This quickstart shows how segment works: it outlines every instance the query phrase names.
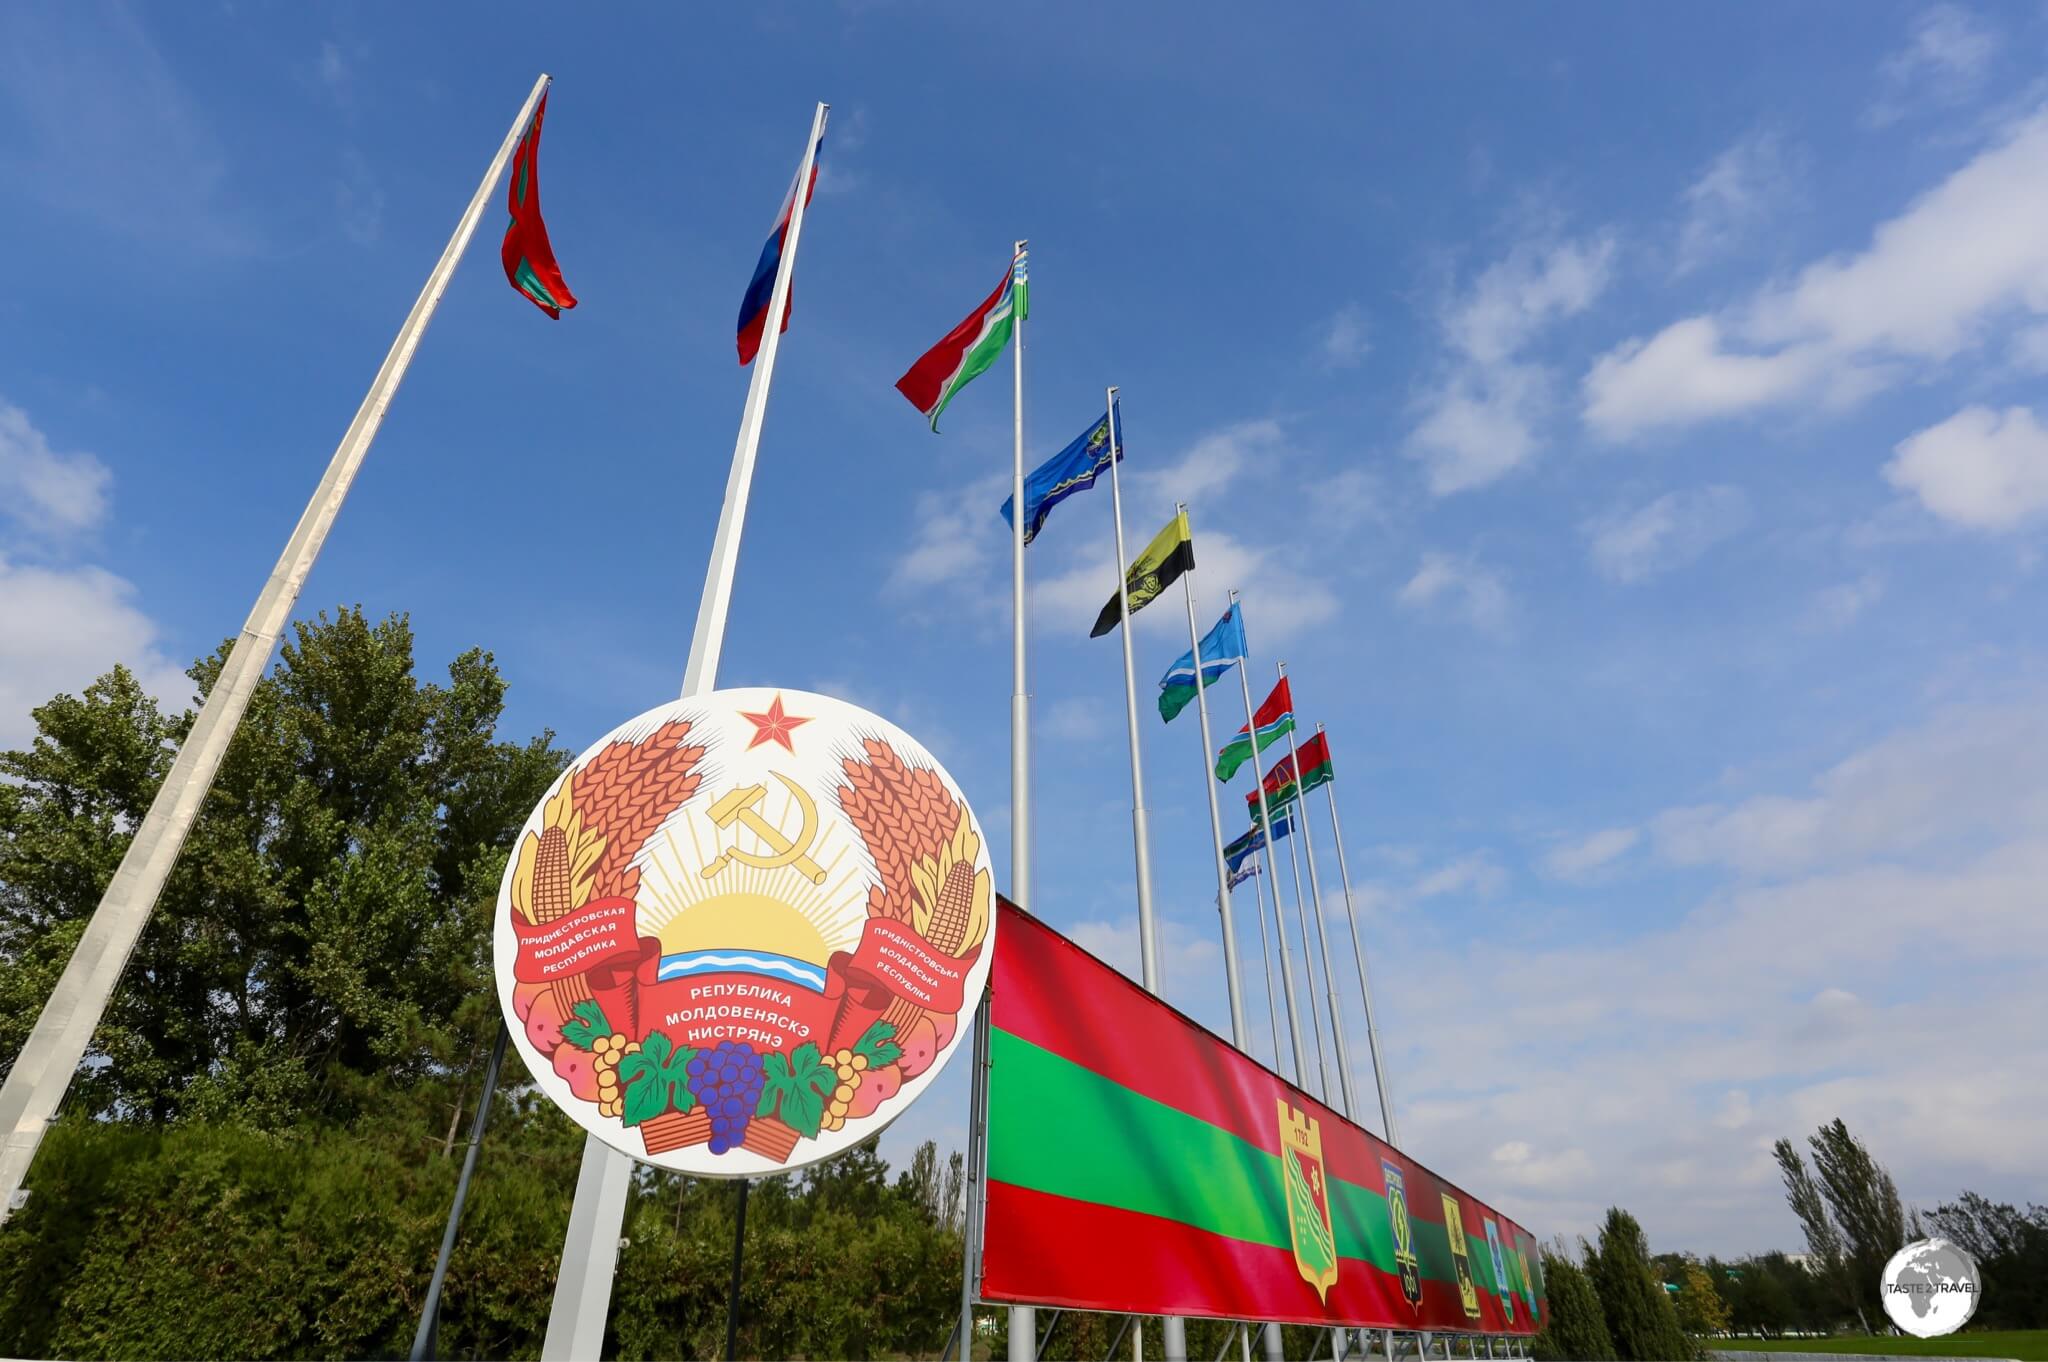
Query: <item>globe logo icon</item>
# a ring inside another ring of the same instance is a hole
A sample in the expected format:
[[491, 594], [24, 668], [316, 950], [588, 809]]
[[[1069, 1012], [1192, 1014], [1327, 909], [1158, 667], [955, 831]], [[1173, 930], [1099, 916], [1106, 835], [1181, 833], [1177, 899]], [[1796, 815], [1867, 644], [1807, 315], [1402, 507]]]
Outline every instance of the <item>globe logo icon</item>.
[[1922, 1339], [1954, 1333], [1973, 1316], [1981, 1286], [1977, 1266], [1967, 1253], [1949, 1240], [1933, 1238], [1910, 1242], [1893, 1255], [1882, 1271], [1881, 1290], [1883, 1305], [1892, 1322], [1904, 1331]]

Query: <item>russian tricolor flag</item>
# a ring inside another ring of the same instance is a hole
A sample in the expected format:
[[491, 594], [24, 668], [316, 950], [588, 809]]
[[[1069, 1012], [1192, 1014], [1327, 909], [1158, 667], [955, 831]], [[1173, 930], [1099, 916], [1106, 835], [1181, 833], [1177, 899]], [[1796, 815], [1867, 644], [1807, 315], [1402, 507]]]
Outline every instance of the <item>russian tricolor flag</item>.
[[[763, 337], [774, 284], [780, 265], [795, 201], [797, 183], [794, 178], [770, 234], [765, 243], [739, 310], [737, 337], [739, 364], [743, 367], [751, 363], [758, 351]], [[807, 207], [815, 191], [823, 139], [821, 134], [811, 156], [811, 170], [804, 201]], [[793, 279], [781, 322], [781, 331], [787, 331], [793, 298]]]

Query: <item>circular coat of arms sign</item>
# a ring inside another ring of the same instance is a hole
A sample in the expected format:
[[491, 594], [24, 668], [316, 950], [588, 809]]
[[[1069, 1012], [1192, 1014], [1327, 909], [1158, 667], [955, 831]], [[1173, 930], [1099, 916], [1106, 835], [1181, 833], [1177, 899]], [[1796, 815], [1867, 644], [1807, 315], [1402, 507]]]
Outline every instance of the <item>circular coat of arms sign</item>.
[[758, 1176], [824, 1159], [878, 1132], [913, 1103], [959, 1042], [987, 983], [995, 925], [991, 871], [983, 833], [955, 783], [919, 743], [882, 718], [830, 697], [791, 690], [728, 689], [667, 704], [622, 725], [572, 763], [526, 822], [502, 882], [493, 932], [498, 990], [519, 1050], [542, 1090], [594, 1135], [637, 1158], [697, 1176]]

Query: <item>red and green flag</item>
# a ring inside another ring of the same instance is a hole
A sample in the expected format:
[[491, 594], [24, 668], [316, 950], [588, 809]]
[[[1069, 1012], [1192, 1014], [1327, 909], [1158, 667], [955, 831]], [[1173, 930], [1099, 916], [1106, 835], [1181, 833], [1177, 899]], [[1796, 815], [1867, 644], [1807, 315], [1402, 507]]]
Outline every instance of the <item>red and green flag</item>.
[[[1300, 796], [1330, 782], [1334, 775], [1325, 735], [1320, 732], [1298, 747], [1298, 754], [1292, 752], [1274, 765], [1263, 779], [1267, 805], [1277, 810]], [[1247, 806], [1254, 825], [1259, 822], [1259, 792], [1255, 790], [1246, 795]]]
[[988, 1300], [1124, 1313], [1277, 1320], [1304, 1324], [1526, 1335], [1539, 1331], [1545, 1318], [1541, 1279], [1528, 1277], [1538, 1248], [1529, 1232], [1317, 1102], [1037, 920], [1004, 901], [991, 982], [987, 1212], [981, 1295]]
[[552, 318], [559, 319], [561, 310], [576, 307], [576, 299], [567, 286], [555, 258], [541, 211], [537, 172], [537, 160], [548, 95], [544, 92], [513, 157], [507, 201], [511, 217], [500, 253], [509, 283]]
[[1235, 736], [1220, 749], [1216, 757], [1215, 772], [1217, 780], [1228, 783], [1241, 766], [1253, 756], [1252, 728], [1257, 729], [1257, 751], [1262, 752], [1275, 741], [1293, 731], [1295, 726], [1288, 678], [1283, 676], [1255, 712], [1253, 723], [1241, 727]]
[[1002, 283], [978, 307], [913, 364], [894, 386], [926, 416], [935, 434], [941, 413], [962, 388], [989, 368], [1010, 341], [1018, 318], [1028, 318], [1028, 253], [1020, 246]]

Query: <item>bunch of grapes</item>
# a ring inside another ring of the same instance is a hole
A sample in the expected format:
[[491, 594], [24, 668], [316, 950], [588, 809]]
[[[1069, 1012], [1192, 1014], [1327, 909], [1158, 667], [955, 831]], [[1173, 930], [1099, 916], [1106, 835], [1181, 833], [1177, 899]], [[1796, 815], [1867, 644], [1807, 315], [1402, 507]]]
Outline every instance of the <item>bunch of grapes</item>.
[[638, 1052], [641, 1047], [638, 1041], [629, 1042], [624, 1036], [615, 1033], [595, 1038], [590, 1047], [598, 1085], [600, 1115], [608, 1117], [620, 1117], [623, 1111], [623, 1099], [617, 1072], [619, 1061], [624, 1055]]
[[831, 1056], [837, 1081], [822, 1124], [823, 1130], [837, 1130], [843, 1127], [851, 1101], [859, 1087], [864, 1073], [869, 1067], [868, 1056], [849, 1049], [841, 1049]]
[[740, 1145], [760, 1100], [764, 1079], [762, 1058], [747, 1044], [722, 1040], [714, 1049], [700, 1051], [685, 1065], [688, 1088], [711, 1119], [710, 1152], [716, 1156]]

